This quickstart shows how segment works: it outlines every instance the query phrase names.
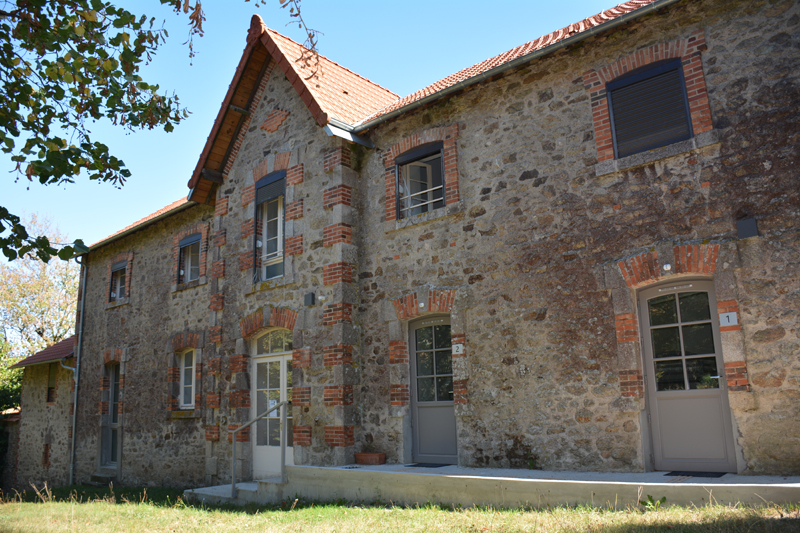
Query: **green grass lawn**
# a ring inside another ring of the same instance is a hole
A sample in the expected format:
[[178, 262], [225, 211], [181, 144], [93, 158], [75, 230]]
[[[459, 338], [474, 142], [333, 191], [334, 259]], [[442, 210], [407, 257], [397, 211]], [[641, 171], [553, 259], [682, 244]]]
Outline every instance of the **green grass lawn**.
[[71, 487], [37, 495], [32, 491], [5, 498], [0, 505], [0, 532], [46, 532], [65, 531], [88, 532], [130, 531], [157, 532], [210, 531], [225, 533], [238, 531], [301, 532], [423, 532], [610, 531], [719, 532], [800, 531], [800, 508], [782, 506], [744, 507], [709, 506], [700, 508], [664, 507], [658, 510], [647, 510], [643, 507], [612, 510], [585, 507], [538, 510], [499, 510], [483, 508], [456, 509], [433, 505], [421, 507], [401, 507], [384, 504], [321, 504], [302, 502], [287, 502], [280, 506], [251, 506], [246, 508], [194, 506], [183, 503], [180, 491], [165, 489], [101, 489], [86, 487]]

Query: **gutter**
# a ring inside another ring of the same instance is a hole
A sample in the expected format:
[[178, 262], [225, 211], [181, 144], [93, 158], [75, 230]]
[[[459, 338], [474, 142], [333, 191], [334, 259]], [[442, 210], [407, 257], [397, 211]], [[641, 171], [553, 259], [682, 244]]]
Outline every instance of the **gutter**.
[[175, 214], [190, 207], [197, 205], [197, 202], [189, 201], [188, 202], [148, 220], [143, 223], [135, 225], [123, 231], [104, 240], [94, 244], [89, 247], [89, 251], [93, 251], [140, 230], [167, 217]]
[[[85, 264], [85, 258], [88, 257], [84, 254], [75, 258], [76, 263], [81, 264], [81, 294], [79, 314], [79, 323], [77, 344], [74, 351], [76, 360], [76, 364], [75, 368], [65, 366], [62, 359], [61, 366], [69, 369], [73, 372], [73, 376], [75, 383], [75, 388], [73, 404], [72, 425], [72, 435], [70, 449], [69, 476], [69, 485], [73, 485], [75, 464], [75, 449], [77, 430], [78, 397], [80, 389], [79, 385], [80, 377], [80, 368], [81, 362], [85, 304], [86, 296], [86, 287], [87, 267]], [[78, 262], [78, 258], [83, 259]]]
[[[483, 81], [488, 78], [523, 65], [534, 60], [581, 41], [598, 33], [609, 30], [669, 5], [676, 3], [681, 0], [659, 0], [651, 4], [569, 37], [556, 43], [493, 68], [485, 72], [444, 89], [369, 121], [356, 126], [347, 125], [338, 121], [337, 127], [353, 134], [359, 134], [389, 120], [418, 108]], [[330, 122], [334, 122], [333, 118]]]

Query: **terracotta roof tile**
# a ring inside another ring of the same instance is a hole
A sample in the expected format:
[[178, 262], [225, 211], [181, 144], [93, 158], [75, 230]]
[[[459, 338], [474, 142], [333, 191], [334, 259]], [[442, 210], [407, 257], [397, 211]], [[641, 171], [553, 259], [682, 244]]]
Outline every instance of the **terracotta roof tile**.
[[74, 352], [74, 348], [77, 336], [73, 335], [49, 347], [26, 358], [11, 366], [11, 368], [16, 368], [49, 362], [58, 361], [64, 358], [72, 356]]
[[187, 198], [182, 198], [168, 205], [122, 229], [96, 242], [89, 247], [94, 248], [106, 242], [123, 233], [127, 232], [140, 226], [145, 226], [152, 220], [171, 211], [184, 207], [189, 202]]
[[571, 36], [582, 32], [657, 1], [655, 0], [630, 0], [612, 8], [556, 31], [550, 33], [491, 58], [455, 73], [394, 102], [375, 113], [362, 119], [360, 123], [374, 119], [459, 83], [523, 56], [552, 45]]
[[304, 87], [313, 97], [322, 110], [330, 116], [349, 124], [354, 124], [363, 118], [398, 100], [399, 96], [321, 55], [319, 57], [319, 80], [313, 77], [314, 65], [305, 63], [300, 59], [305, 47], [267, 27], [266, 32], [287, 61], [287, 65], [297, 74], [297, 79], [289, 78], [300, 94]]

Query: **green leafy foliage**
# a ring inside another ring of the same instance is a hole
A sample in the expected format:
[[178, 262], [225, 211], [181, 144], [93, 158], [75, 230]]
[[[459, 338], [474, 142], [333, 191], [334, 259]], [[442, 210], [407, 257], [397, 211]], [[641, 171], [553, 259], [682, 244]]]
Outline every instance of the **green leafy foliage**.
[[658, 511], [661, 507], [666, 501], [666, 497], [663, 497], [659, 500], [655, 500], [652, 496], [648, 494], [646, 500], [640, 500], [639, 503], [643, 506], [645, 511]]
[[[144, 80], [139, 74], [140, 67], [149, 60], [166, 38], [166, 31], [155, 27], [155, 19], [132, 13], [103, 0], [17, 0], [0, 5], [0, 140], [0, 148], [15, 163], [16, 177], [49, 185], [71, 183], [80, 175], [120, 187], [131, 174], [123, 162], [111, 154], [105, 144], [91, 138], [87, 122], [104, 119], [130, 130], [163, 127], [167, 132], [188, 115], [176, 96], [159, 93], [159, 86]], [[81, 241], [57, 251], [45, 236], [30, 236], [18, 217], [0, 206], [0, 250], [10, 260], [32, 253], [44, 261], [57, 254], [64, 260], [86, 249]], [[180, 0], [158, 0], [163, 4], [190, 15], [190, 36], [202, 32], [203, 17], [199, 2], [192, 8]]]
[[22, 369], [12, 369], [9, 367], [20, 360], [11, 357], [11, 351], [10, 347], [4, 338], [0, 337], [0, 411], [20, 406], [20, 400], [22, 384], [22, 377], [23, 373]]

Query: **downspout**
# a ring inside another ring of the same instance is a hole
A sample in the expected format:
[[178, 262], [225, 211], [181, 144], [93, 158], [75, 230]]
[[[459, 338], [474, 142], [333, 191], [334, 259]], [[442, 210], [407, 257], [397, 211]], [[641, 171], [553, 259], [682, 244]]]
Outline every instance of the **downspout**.
[[75, 448], [77, 432], [76, 422], [77, 422], [79, 386], [82, 349], [82, 343], [86, 289], [86, 285], [87, 269], [83, 261], [77, 260], [86, 256], [81, 255], [75, 258], [76, 263], [81, 266], [81, 282], [80, 286], [81, 290], [80, 298], [79, 315], [78, 337], [76, 349], [76, 365], [74, 368], [65, 366], [62, 360], [62, 366], [71, 369], [74, 375], [75, 388], [73, 405], [72, 426], [72, 434], [70, 450], [69, 485], [73, 485], [74, 478], [75, 458]]

